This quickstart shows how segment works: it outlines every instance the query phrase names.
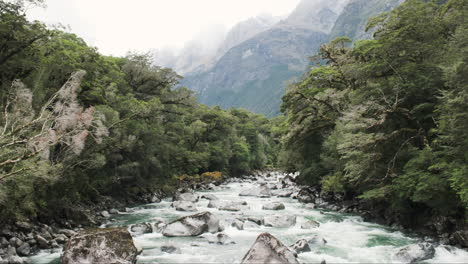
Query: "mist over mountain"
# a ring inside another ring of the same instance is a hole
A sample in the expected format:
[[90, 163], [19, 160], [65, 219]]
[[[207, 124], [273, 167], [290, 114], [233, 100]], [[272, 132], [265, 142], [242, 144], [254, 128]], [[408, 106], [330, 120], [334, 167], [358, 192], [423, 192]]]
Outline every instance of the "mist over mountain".
[[[338, 36], [347, 36], [355, 40], [370, 37], [371, 33], [365, 33], [365, 26], [369, 18], [382, 12], [390, 10], [405, 0], [302, 0], [291, 14], [281, 21], [277, 18], [257, 17], [240, 23], [228, 33], [216, 52], [206, 58], [201, 55], [203, 49], [192, 48], [193, 54], [185, 57], [181, 56], [172, 58], [179, 62], [173, 68], [186, 77], [180, 84], [195, 91], [200, 101], [205, 104], [212, 105], [218, 105], [224, 108], [239, 107], [270, 116], [274, 116], [280, 113], [281, 98], [288, 84], [293, 82], [305, 72], [310, 63], [308, 57], [317, 53], [321, 44], [325, 43]], [[181, 62], [185, 63], [183, 68]]]

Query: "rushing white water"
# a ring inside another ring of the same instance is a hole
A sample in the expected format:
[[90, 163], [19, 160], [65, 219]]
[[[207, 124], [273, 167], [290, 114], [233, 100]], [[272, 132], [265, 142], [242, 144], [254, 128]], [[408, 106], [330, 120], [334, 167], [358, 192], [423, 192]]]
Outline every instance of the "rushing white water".
[[[235, 201], [247, 201], [249, 209], [238, 212], [219, 211], [215, 208], [207, 208], [208, 200], [201, 199], [197, 204], [198, 211], [210, 211], [222, 219], [235, 217], [244, 218], [251, 216], [261, 217], [272, 214], [284, 214], [297, 216], [297, 222], [295, 226], [287, 228], [275, 228], [262, 226], [238, 230], [234, 227], [226, 227], [225, 232], [236, 243], [228, 245], [209, 244], [206, 238], [191, 237], [179, 238], [167, 238], [158, 233], [145, 234], [133, 237], [137, 246], [143, 248], [143, 252], [138, 259], [138, 263], [239, 263], [252, 245], [259, 234], [263, 232], [268, 232], [274, 235], [286, 245], [290, 245], [303, 238], [307, 239], [317, 235], [323, 236], [329, 242], [325, 245], [312, 247], [312, 251], [299, 254], [298, 259], [301, 263], [320, 263], [323, 259], [328, 263], [385, 263], [396, 262], [392, 257], [401, 247], [411, 244], [421, 242], [415, 237], [409, 237], [398, 231], [376, 224], [365, 222], [358, 216], [333, 212], [322, 211], [318, 209], [307, 209], [304, 205], [293, 199], [273, 197], [269, 198], [242, 197], [238, 195], [241, 191], [257, 185], [256, 181], [240, 183], [231, 183], [220, 186], [219, 190], [208, 192], [217, 196], [220, 200]], [[135, 208], [135, 212], [118, 215], [109, 225], [126, 226], [132, 224], [151, 221], [152, 218], [161, 217], [169, 221], [174, 220], [180, 217], [193, 214], [193, 212], [180, 212], [171, 207], [171, 199], [167, 199], [157, 204], [150, 204]], [[424, 261], [428, 263], [466, 263], [468, 259], [468, 252], [461, 249], [443, 245], [437, 245], [434, 259]], [[33, 263], [59, 263], [60, 252], [52, 253], [43, 252], [29, 260]], [[273, 201], [281, 202], [286, 206], [285, 210], [276, 211], [262, 210], [263, 205]], [[170, 244], [180, 248], [181, 254], [171, 254], [160, 251], [161, 246]], [[300, 229], [301, 224], [309, 219], [320, 222], [320, 227], [312, 229]], [[268, 182], [275, 182], [284, 175], [272, 174], [276, 177], [267, 178]]]

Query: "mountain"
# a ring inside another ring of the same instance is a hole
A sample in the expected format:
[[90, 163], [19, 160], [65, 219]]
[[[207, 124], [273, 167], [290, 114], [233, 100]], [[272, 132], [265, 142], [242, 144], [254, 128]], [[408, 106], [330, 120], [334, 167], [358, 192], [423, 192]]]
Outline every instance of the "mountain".
[[239, 107], [243, 108], [272, 117], [280, 114], [281, 98], [288, 84], [294, 81], [304, 73], [309, 65], [308, 57], [317, 53], [321, 44], [325, 43], [337, 36], [346, 35], [354, 39], [371, 37], [364, 30], [367, 19], [377, 14], [392, 9], [404, 0], [302, 0], [293, 12], [286, 18], [262, 32], [256, 34], [249, 38], [234, 45], [205, 68], [186, 73], [181, 85], [188, 87], [196, 92], [200, 101], [205, 104], [212, 105], [218, 105], [224, 108]]
[[372, 32], [365, 32], [367, 21], [371, 18], [383, 12], [389, 11], [404, 2], [406, 0], [351, 0], [335, 23], [330, 34], [330, 39], [333, 39], [337, 37], [344, 36], [348, 37], [354, 40], [367, 39], [372, 36]]
[[208, 70], [230, 49], [235, 46], [263, 31], [267, 30], [275, 24], [280, 21], [280, 17], [275, 17], [268, 14], [264, 14], [248, 19], [237, 24], [227, 33], [220, 28], [214, 28], [197, 36], [185, 45], [179, 53], [170, 49], [164, 49], [155, 51], [156, 54], [154, 60], [159, 65], [173, 69], [180, 74], [199, 72]]

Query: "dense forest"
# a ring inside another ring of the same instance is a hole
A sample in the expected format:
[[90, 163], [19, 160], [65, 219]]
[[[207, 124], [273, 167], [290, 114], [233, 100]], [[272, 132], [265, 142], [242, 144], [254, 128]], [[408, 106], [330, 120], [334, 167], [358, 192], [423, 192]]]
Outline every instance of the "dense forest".
[[385, 210], [381, 214], [393, 214], [398, 221], [415, 223], [436, 216], [452, 217], [465, 222], [468, 203], [468, 47], [468, 7], [466, 0], [434, 1], [409, 0], [394, 10], [369, 20], [368, 29], [375, 35], [373, 39], [355, 41], [342, 36], [322, 46], [318, 55], [311, 58], [314, 64], [302, 80], [288, 87], [283, 99], [282, 116], [271, 119], [240, 109], [224, 110], [218, 107], [208, 107], [197, 102], [192, 91], [177, 84], [183, 78], [170, 69], [155, 66], [149, 54], [129, 54], [124, 58], [104, 56], [77, 36], [26, 18], [26, 4], [39, 4], [43, 1], [31, 0], [24, 2], [0, 1], [0, 94], [1, 98], [0, 133], [0, 214], [2, 221], [27, 218], [48, 218], [75, 204], [97, 204], [104, 196], [122, 199], [133, 198], [157, 191], [172, 193], [183, 179], [202, 179], [206, 177], [235, 177], [256, 169], [281, 168], [287, 171], [299, 171], [301, 183], [320, 187], [322, 193], [340, 195], [349, 199], [360, 199]]
[[0, 92], [1, 96], [0, 177], [0, 215], [3, 220], [46, 218], [55, 214], [62, 214], [62, 210], [78, 204], [95, 204], [104, 196], [119, 198], [136, 197], [158, 190], [168, 193], [172, 192], [179, 182], [188, 177], [201, 178], [205, 177], [234, 176], [275, 164], [276, 143], [270, 136], [269, 119], [240, 109], [223, 110], [218, 107], [209, 108], [196, 102], [193, 92], [185, 88], [175, 88], [181, 77], [171, 70], [153, 65], [151, 56], [147, 54], [130, 54], [123, 58], [103, 56], [77, 36], [58, 29], [50, 29], [41, 23], [28, 21], [25, 14], [27, 4], [40, 4], [40, 1], [14, 2], [0, 1]]
[[[422, 224], [433, 217], [448, 217], [459, 219], [459, 224], [466, 225], [466, 216], [468, 205], [468, 39], [468, 5], [466, 0], [434, 1], [409, 0], [394, 10], [371, 19], [367, 27], [374, 32], [374, 39], [355, 41], [342, 37], [322, 46], [318, 55], [311, 59], [316, 63], [300, 82], [290, 86], [283, 100], [282, 108], [287, 117], [279, 117], [275, 129], [285, 136], [279, 160], [282, 166], [292, 171], [299, 170], [302, 181], [314, 186], [321, 186], [321, 193], [338, 194], [349, 199], [358, 198], [381, 210], [380, 214], [411, 226]], [[441, 225], [454, 225], [449, 220], [440, 220]]]

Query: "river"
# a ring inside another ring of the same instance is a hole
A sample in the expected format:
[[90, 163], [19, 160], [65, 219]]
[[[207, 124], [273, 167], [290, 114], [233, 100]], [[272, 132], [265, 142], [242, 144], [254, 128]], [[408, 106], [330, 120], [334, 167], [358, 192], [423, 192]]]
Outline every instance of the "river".
[[[208, 193], [217, 196], [220, 200], [233, 201], [247, 201], [247, 207], [240, 212], [221, 211], [215, 208], [207, 208], [209, 201], [201, 198], [196, 204], [199, 212], [208, 211], [216, 215], [221, 219], [232, 218], [262, 217], [272, 214], [284, 214], [297, 216], [296, 224], [288, 228], [277, 228], [261, 226], [248, 226], [242, 230], [229, 226], [223, 231], [236, 243], [225, 245], [211, 244], [204, 238], [193, 237], [179, 238], [168, 238], [159, 233], [153, 233], [134, 236], [135, 244], [144, 250], [138, 259], [138, 263], [239, 263], [250, 248], [260, 233], [265, 232], [271, 233], [286, 245], [290, 245], [303, 238], [307, 239], [317, 235], [322, 236], [328, 242], [322, 245], [311, 246], [312, 251], [298, 254], [298, 260], [302, 263], [319, 263], [324, 260], [328, 263], [386, 263], [395, 262], [393, 257], [400, 247], [421, 242], [420, 238], [407, 235], [401, 232], [375, 223], [364, 222], [360, 216], [316, 209], [309, 209], [303, 204], [292, 198], [281, 198], [273, 196], [269, 198], [247, 197], [240, 197], [239, 193], [244, 190], [258, 185], [260, 180], [275, 183], [284, 175], [275, 172], [272, 177], [254, 181], [232, 182], [221, 185], [216, 190], [198, 192], [199, 196]], [[156, 217], [161, 217], [168, 221], [195, 213], [177, 211], [171, 207], [172, 199], [165, 199], [161, 203], [149, 204], [137, 207], [130, 213], [122, 213], [114, 217], [107, 226], [127, 226], [138, 223], [147, 222]], [[435, 245], [435, 256], [424, 263], [466, 263], [468, 259], [468, 252], [458, 248], [442, 245]], [[59, 263], [60, 252], [53, 252], [43, 251], [39, 254], [30, 258], [31, 263]], [[262, 210], [263, 205], [273, 201], [285, 204], [285, 209], [278, 211]], [[180, 249], [180, 254], [171, 254], [160, 251], [161, 246], [171, 244]], [[317, 220], [320, 224], [319, 228], [307, 229], [301, 229], [301, 224], [308, 220]]]

